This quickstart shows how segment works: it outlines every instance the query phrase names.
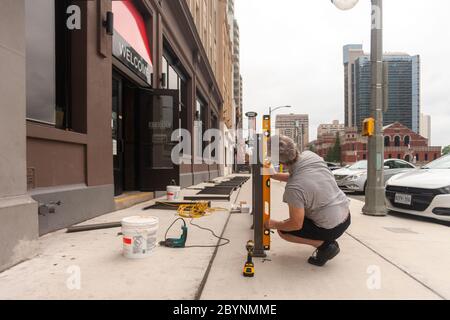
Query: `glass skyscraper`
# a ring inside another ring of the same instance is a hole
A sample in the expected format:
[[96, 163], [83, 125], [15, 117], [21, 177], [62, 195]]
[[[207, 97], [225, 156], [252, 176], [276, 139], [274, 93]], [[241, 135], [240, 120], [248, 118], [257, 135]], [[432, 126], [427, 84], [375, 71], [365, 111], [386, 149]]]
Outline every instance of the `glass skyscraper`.
[[[388, 91], [388, 111], [384, 113], [384, 126], [397, 122], [401, 123], [417, 133], [420, 132], [420, 57], [400, 53], [398, 54], [388, 54], [384, 55], [384, 61], [388, 62], [388, 76], [389, 80]], [[351, 127], [356, 127], [361, 131], [363, 120], [371, 116], [371, 70], [370, 57], [362, 52], [362, 46], [350, 52], [356, 53], [359, 56], [354, 58], [349, 68], [349, 63], [345, 58], [346, 45], [344, 48], [344, 64], [347, 73], [351, 73], [346, 76], [346, 126]]]

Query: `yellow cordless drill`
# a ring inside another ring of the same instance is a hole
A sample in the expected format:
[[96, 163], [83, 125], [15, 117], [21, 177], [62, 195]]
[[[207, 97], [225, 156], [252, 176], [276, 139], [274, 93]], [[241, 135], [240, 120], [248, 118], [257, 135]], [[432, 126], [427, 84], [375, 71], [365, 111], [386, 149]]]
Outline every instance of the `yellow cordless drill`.
[[250, 240], [250, 241], [247, 242], [246, 249], [248, 253], [247, 258], [247, 260], [244, 267], [243, 272], [244, 277], [254, 277], [255, 272], [254, 268], [254, 264], [252, 260], [254, 248], [254, 242]]

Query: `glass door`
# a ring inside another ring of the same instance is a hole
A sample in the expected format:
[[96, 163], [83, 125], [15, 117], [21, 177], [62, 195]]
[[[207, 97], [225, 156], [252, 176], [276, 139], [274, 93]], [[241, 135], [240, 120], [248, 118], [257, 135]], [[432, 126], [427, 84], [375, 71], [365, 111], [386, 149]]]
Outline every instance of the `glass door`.
[[172, 180], [179, 184], [179, 166], [173, 163], [171, 155], [173, 148], [179, 143], [176, 141], [171, 141], [172, 133], [179, 128], [179, 95], [178, 90], [155, 90], [151, 92], [141, 91], [139, 96], [140, 118], [140, 171], [139, 178], [141, 191], [160, 191], [165, 190], [166, 186], [170, 184]]

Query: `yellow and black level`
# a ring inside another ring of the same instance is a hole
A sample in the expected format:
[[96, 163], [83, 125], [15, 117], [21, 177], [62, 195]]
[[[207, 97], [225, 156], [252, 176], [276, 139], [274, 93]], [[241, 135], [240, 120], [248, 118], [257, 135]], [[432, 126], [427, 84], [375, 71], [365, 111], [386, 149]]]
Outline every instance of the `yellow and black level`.
[[270, 220], [270, 180], [271, 178], [269, 170], [263, 169], [268, 166], [269, 156], [268, 143], [271, 136], [271, 123], [270, 116], [263, 116], [263, 134], [257, 135], [257, 141], [252, 152], [255, 152], [257, 161], [252, 166], [253, 212], [253, 222], [255, 249], [254, 252], [254, 257], [265, 257], [266, 255], [265, 251], [270, 250], [271, 240], [271, 231], [264, 227], [265, 223]]
[[[262, 189], [263, 213], [263, 227], [266, 222], [270, 220], [270, 211], [271, 203], [270, 184], [271, 176], [264, 172], [263, 179]], [[266, 115], [263, 118], [263, 155], [264, 163], [268, 160], [269, 151], [268, 148], [268, 144], [271, 134], [271, 120], [270, 116]], [[270, 230], [264, 229], [263, 236], [263, 244], [264, 250], [270, 250], [270, 244], [271, 236]], [[269, 165], [269, 163], [265, 163], [263, 165]]]

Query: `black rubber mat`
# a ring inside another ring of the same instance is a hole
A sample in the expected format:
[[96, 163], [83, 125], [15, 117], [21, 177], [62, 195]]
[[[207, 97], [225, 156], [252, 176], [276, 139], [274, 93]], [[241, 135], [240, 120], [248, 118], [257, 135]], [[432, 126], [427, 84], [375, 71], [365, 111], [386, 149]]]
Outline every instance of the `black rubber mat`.
[[232, 186], [231, 187], [227, 186], [223, 187], [207, 187], [203, 190], [196, 194], [201, 195], [209, 195], [207, 194], [216, 195], [229, 195], [234, 191], [236, 187]]
[[238, 180], [241, 180], [246, 181], [250, 179], [250, 177], [242, 176], [237, 176], [230, 179], [236, 181]]
[[231, 196], [229, 195], [224, 196], [212, 195], [202, 195], [204, 196], [198, 195], [200, 196], [186, 196], [185, 195], [184, 200], [195, 201], [204, 201], [208, 200], [215, 201], [230, 201]]
[[221, 181], [223, 182], [219, 182], [214, 185], [238, 185], [244, 183], [240, 181]]

